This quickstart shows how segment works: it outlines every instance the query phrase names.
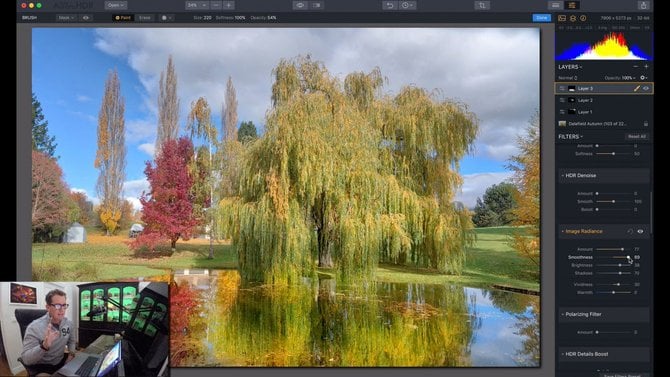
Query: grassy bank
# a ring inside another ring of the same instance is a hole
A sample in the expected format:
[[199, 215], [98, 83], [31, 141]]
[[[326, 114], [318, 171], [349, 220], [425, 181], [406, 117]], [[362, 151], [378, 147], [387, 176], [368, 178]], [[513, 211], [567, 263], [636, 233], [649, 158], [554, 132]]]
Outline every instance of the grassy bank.
[[[176, 252], [145, 256], [135, 256], [125, 243], [128, 239], [123, 232], [120, 236], [107, 237], [94, 230], [89, 230], [87, 244], [33, 244], [33, 275], [35, 280], [53, 280], [76, 281], [159, 276], [169, 274], [172, 269], [196, 268], [200, 269], [235, 268], [237, 264], [234, 248], [228, 242], [213, 242], [214, 259], [208, 259], [209, 241], [204, 239], [196, 239], [188, 241], [178, 241]], [[538, 267], [528, 260], [519, 256], [507, 243], [509, 235], [514, 231], [513, 227], [477, 228], [477, 241], [468, 251], [466, 263], [463, 274], [459, 276], [443, 275], [430, 270], [388, 265], [380, 265], [377, 271], [377, 280], [393, 282], [411, 282], [431, 284], [456, 283], [476, 287], [489, 287], [494, 284], [534, 290], [539, 290], [539, 278]]]
[[431, 284], [456, 283], [474, 287], [489, 287], [494, 284], [539, 291], [539, 268], [529, 260], [518, 255], [508, 244], [508, 238], [516, 228], [512, 227], [493, 227], [489, 228], [476, 228], [477, 240], [468, 251], [465, 267], [462, 275], [458, 276], [440, 274], [436, 272], [424, 269], [417, 269], [387, 265], [379, 266], [377, 273], [377, 280], [393, 282], [413, 282]]
[[227, 242], [213, 242], [214, 258], [208, 260], [209, 248], [209, 240], [204, 239], [180, 240], [174, 253], [165, 252], [136, 256], [127, 246], [128, 239], [127, 232], [122, 232], [118, 235], [109, 237], [94, 229], [89, 229], [87, 235], [87, 243], [80, 244], [34, 243], [32, 249], [33, 279], [46, 281], [51, 280], [74, 281], [148, 277], [168, 274], [174, 269], [198, 268], [199, 269], [234, 268], [238, 265], [233, 247]]

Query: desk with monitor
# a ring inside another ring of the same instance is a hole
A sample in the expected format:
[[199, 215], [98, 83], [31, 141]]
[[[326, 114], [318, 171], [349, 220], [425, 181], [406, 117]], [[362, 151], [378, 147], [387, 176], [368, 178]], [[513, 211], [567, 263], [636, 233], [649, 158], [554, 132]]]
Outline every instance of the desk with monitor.
[[[86, 332], [82, 332], [80, 325], [79, 344], [84, 347], [82, 354], [58, 370], [54, 376], [110, 377], [133, 376], [161, 376], [167, 374], [169, 339], [168, 286], [164, 283], [149, 283], [134, 299], [125, 301], [118, 299], [125, 289], [135, 295], [135, 285], [117, 286], [111, 283], [80, 284], [80, 296], [83, 297], [80, 311], [81, 317], [90, 319], [86, 324]], [[117, 343], [120, 357], [113, 367], [106, 371], [101, 368], [102, 360]], [[95, 359], [88, 362], [96, 364], [91, 368], [95, 371], [86, 374], [76, 373], [79, 366], [86, 358]], [[90, 337], [97, 332], [99, 334], [94, 338]], [[104, 372], [98, 376], [97, 370]]]

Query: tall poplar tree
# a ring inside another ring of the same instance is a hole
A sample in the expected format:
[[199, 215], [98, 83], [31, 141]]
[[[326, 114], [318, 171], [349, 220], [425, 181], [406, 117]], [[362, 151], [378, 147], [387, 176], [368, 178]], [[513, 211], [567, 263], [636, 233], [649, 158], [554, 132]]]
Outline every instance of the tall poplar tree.
[[222, 130], [223, 140], [227, 141], [230, 140], [237, 140], [237, 124], [238, 118], [237, 109], [238, 103], [236, 97], [236, 92], [230, 75], [226, 84], [226, 90], [222, 114]]
[[219, 153], [219, 179], [217, 192], [224, 196], [236, 195], [239, 184], [240, 168], [240, 158], [243, 147], [241, 143], [238, 139], [238, 131], [237, 127], [238, 117], [237, 111], [238, 103], [236, 97], [236, 92], [230, 75], [226, 85], [225, 99], [222, 109], [222, 138]]
[[[202, 192], [204, 186], [210, 189], [208, 197], [203, 197], [204, 201], [195, 208], [205, 212], [209, 226], [209, 232], [210, 244], [208, 258], [213, 260], [213, 218], [210, 212], [211, 206], [211, 199], [213, 196], [213, 187], [214, 183], [213, 179], [212, 170], [213, 147], [217, 140], [217, 130], [212, 123], [211, 116], [211, 109], [207, 101], [203, 96], [192, 103], [187, 122], [187, 130], [190, 134], [191, 139], [196, 137], [204, 139], [207, 143], [209, 149], [202, 148], [198, 149], [199, 156], [195, 156], [194, 162], [195, 166], [194, 172], [200, 169], [203, 164], [197, 164], [197, 160], [202, 161], [202, 153], [208, 153], [206, 172], [204, 175], [196, 174], [203, 177], [203, 180], [195, 181], [193, 190], [196, 192]], [[200, 213], [199, 217], [203, 216]]]
[[156, 151], [160, 150], [161, 145], [167, 140], [176, 140], [178, 136], [179, 99], [177, 95], [177, 78], [171, 54], [168, 59], [167, 67], [165, 72], [161, 72], [159, 83], [158, 110], [158, 126], [156, 142]]
[[110, 236], [116, 229], [121, 217], [123, 200], [122, 198], [123, 184], [125, 180], [126, 155], [125, 136], [125, 121], [124, 117], [125, 103], [121, 91], [118, 73], [116, 70], [109, 72], [105, 85], [103, 98], [98, 118], [97, 141], [98, 148], [94, 165], [99, 170], [99, 174], [96, 187], [96, 191], [100, 200], [100, 220]]

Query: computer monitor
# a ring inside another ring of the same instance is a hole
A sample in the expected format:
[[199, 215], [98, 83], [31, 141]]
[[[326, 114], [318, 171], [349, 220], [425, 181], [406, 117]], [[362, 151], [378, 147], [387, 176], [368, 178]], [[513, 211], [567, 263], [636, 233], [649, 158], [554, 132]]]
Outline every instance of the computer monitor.
[[121, 342], [117, 341], [115, 344], [105, 356], [101, 363], [96, 377], [104, 377], [108, 375], [113, 369], [113, 368], [117, 366], [121, 360], [122, 355], [121, 352]]

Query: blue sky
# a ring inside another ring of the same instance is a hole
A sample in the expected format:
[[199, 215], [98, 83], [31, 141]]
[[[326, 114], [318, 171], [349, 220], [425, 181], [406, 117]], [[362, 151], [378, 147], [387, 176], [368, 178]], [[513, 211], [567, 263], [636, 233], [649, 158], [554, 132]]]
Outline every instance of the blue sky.
[[[137, 75], [123, 59], [103, 53], [94, 47], [95, 37], [91, 30], [81, 29], [35, 29], [33, 36], [33, 90], [41, 104], [45, 116], [49, 123], [49, 132], [56, 137], [58, 161], [64, 172], [66, 181], [72, 190], [84, 190], [90, 198], [95, 197], [95, 188], [98, 172], [93, 165], [97, 147], [97, 119], [103, 93], [105, 81], [110, 70], [117, 69], [126, 103], [126, 124], [135, 119], [141, 119], [148, 110], [143, 103], [143, 87], [139, 84]], [[140, 146], [146, 139], [133, 134], [126, 134], [127, 160], [126, 181], [144, 181], [144, 161], [151, 159], [150, 155], [141, 151]]]
[[139, 206], [138, 198], [148, 187], [143, 172], [146, 161], [152, 159], [156, 125], [156, 102], [158, 77], [165, 68], [169, 54], [173, 56], [179, 81], [180, 111], [182, 127], [191, 102], [201, 96], [207, 97], [214, 112], [214, 122], [220, 126], [220, 112], [228, 76], [232, 77], [237, 91], [239, 121], [250, 120], [262, 127], [264, 115], [270, 104], [271, 70], [280, 58], [289, 58], [308, 53], [324, 63], [333, 74], [342, 75], [354, 71], [368, 71], [377, 65], [388, 79], [385, 91], [393, 95], [402, 85], [411, 84], [430, 89], [439, 89], [444, 97], [467, 103], [480, 119], [480, 134], [475, 144], [475, 153], [461, 160], [461, 171], [466, 181], [457, 198], [470, 207], [487, 187], [511, 176], [505, 168], [507, 158], [516, 151], [515, 140], [539, 105], [539, 31], [535, 29], [432, 29], [368, 29], [352, 28], [292, 29], [233, 28], [205, 29], [113, 29], [37, 28], [33, 31], [33, 88], [58, 145], [56, 153], [70, 189], [83, 191], [96, 202], [95, 185], [98, 173], [92, 165], [95, 157], [97, 117], [106, 78], [109, 70], [118, 69], [125, 103], [127, 160], [125, 196]]
[[[510, 314], [495, 306], [491, 299], [481, 289], [465, 288], [466, 297], [470, 299], [471, 305], [476, 305], [476, 316], [481, 322], [481, 326], [474, 331], [471, 349], [471, 361], [473, 365], [482, 367], [493, 366], [536, 366], [532, 360], [525, 360], [517, 355], [517, 352], [523, 351], [523, 342], [527, 337], [518, 334], [519, 330], [516, 326], [520, 321], [515, 314]], [[532, 309], [530, 304], [523, 313], [523, 317], [532, 318]], [[529, 365], [517, 365], [518, 361], [526, 361]], [[517, 295], [517, 293], [503, 292], [508, 295]], [[540, 323], [534, 323], [539, 327]]]

